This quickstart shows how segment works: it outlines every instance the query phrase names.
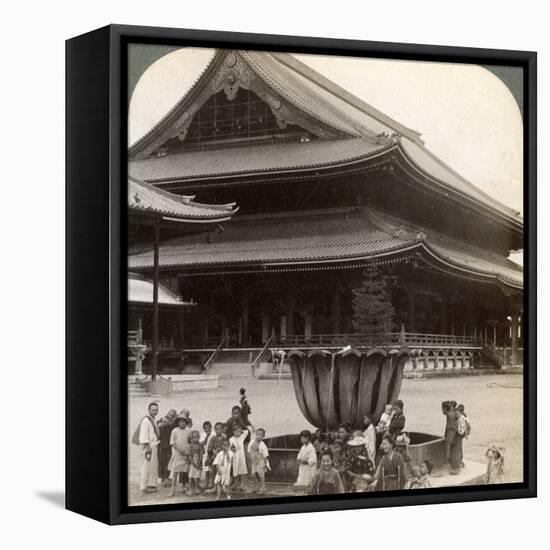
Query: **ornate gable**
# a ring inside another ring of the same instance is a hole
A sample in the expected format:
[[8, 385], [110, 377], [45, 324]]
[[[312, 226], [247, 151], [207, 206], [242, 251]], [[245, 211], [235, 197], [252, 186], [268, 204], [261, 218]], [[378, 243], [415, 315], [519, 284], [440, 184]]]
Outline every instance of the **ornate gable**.
[[[225, 139], [241, 139], [271, 136], [323, 139], [350, 137], [352, 136], [302, 111], [273, 90], [250, 66], [239, 52], [234, 50], [225, 50], [217, 53], [211, 63], [193, 87], [167, 115], [153, 129], [130, 148], [130, 158], [141, 158], [158, 155], [207, 142], [215, 142]], [[232, 109], [233, 105], [239, 105], [243, 109]], [[230, 124], [234, 126], [234, 130], [226, 131]], [[251, 117], [250, 111], [255, 109], [257, 113]], [[263, 125], [262, 130], [254, 128], [259, 125]], [[210, 123], [210, 136], [207, 130]], [[262, 104], [266, 106], [262, 113]]]

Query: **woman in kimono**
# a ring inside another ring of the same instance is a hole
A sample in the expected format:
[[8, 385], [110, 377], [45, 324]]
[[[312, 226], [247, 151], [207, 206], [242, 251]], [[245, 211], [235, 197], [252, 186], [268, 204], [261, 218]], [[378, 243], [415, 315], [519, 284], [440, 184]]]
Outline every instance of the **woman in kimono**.
[[386, 435], [383, 439], [380, 446], [383, 456], [379, 464], [375, 474], [375, 480], [372, 485], [376, 491], [386, 491], [404, 489], [406, 480], [405, 468], [405, 464], [403, 460], [402, 455], [395, 450], [395, 439], [390, 435]]
[[309, 430], [305, 430], [300, 433], [300, 436], [302, 445], [297, 456], [297, 460], [299, 465], [298, 476], [295, 486], [307, 489], [310, 485], [317, 470], [317, 455], [314, 447], [312, 443], [312, 435]]

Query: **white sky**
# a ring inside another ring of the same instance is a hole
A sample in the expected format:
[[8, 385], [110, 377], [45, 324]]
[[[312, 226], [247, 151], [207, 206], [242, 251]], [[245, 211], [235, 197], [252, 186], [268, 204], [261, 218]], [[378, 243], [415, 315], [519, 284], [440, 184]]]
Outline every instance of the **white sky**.
[[[441, 159], [473, 183], [505, 204], [523, 212], [522, 197], [523, 156], [522, 151], [523, 129], [520, 111], [510, 91], [496, 76], [480, 66], [470, 65], [309, 55], [295, 55], [300, 60], [352, 93], [403, 124], [420, 132], [427, 147]], [[157, 61], [147, 69], [137, 84], [131, 100], [129, 112], [129, 140], [131, 144], [147, 131], [174, 105], [196, 80], [213, 54], [213, 50], [184, 48], [168, 54]]]

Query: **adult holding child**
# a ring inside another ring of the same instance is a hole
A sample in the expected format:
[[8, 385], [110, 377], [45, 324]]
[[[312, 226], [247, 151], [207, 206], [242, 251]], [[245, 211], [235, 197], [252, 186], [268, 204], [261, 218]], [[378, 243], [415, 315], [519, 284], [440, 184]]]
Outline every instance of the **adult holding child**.
[[364, 492], [368, 490], [369, 485], [373, 478], [375, 472], [374, 463], [369, 457], [368, 453], [365, 447], [366, 441], [359, 431], [347, 444], [348, 449], [346, 459], [343, 467], [345, 480], [347, 489], [352, 492]]
[[442, 412], [446, 418], [445, 434], [444, 434], [446, 445], [446, 458], [449, 465], [451, 475], [459, 475], [462, 461], [462, 437], [459, 433], [458, 428], [458, 417], [455, 411], [456, 402], [450, 401], [444, 401], [441, 406], [442, 408]]

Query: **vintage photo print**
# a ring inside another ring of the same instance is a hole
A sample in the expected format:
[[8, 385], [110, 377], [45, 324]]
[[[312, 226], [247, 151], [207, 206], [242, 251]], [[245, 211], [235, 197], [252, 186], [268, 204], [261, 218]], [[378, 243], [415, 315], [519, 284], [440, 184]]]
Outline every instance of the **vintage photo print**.
[[523, 265], [523, 68], [376, 58], [134, 44], [128, 45], [128, 243], [127, 276], [128, 506], [190, 504], [215, 501], [425, 490], [524, 482]]

